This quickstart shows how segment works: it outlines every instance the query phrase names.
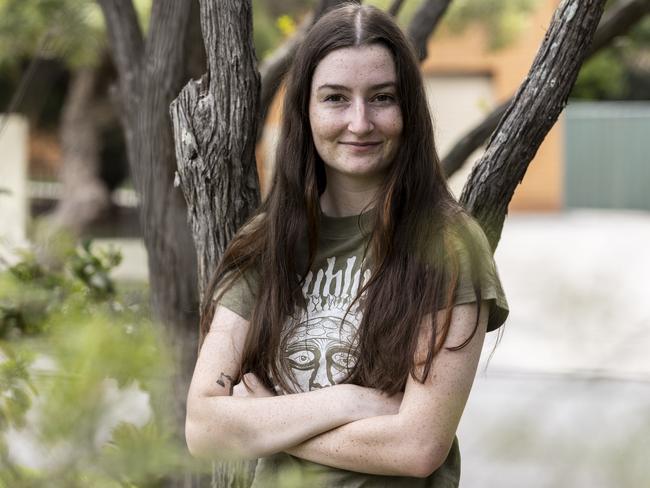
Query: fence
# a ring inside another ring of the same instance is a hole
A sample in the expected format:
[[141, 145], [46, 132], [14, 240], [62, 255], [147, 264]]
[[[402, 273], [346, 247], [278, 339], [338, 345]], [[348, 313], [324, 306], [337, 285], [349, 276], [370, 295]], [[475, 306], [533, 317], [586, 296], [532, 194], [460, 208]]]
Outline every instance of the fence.
[[565, 185], [564, 198], [566, 209], [579, 207], [650, 210], [650, 102], [574, 102], [567, 105], [565, 131]]

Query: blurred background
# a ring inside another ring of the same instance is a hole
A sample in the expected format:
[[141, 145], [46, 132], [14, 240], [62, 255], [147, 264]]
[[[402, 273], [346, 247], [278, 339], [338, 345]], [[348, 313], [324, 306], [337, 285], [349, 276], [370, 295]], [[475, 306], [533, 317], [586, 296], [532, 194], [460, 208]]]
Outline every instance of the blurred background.
[[[87, 0], [0, 0], [0, 362], [0, 486], [34, 486], [55, 475], [66, 481], [60, 486], [111, 486], [115, 479], [153, 487], [179, 466], [193, 466], [173, 434], [173, 413], [165, 410], [165, 346], [148, 310], [148, 262], [138, 215], [138, 197], [131, 182], [125, 142], [112, 89], [116, 79], [101, 8]], [[650, 487], [650, 311], [650, 109], [650, 16], [640, 16], [583, 66], [568, 105], [538, 151], [510, 205], [496, 259], [511, 311], [497, 346], [495, 334], [487, 340], [479, 373], [458, 433], [463, 460], [462, 487]], [[422, 67], [441, 158], [448, 154], [462, 137], [516, 91], [530, 67], [560, 0], [455, 0], [429, 41]], [[293, 36], [318, 1], [253, 0], [254, 41], [258, 60], [264, 61]], [[263, 193], [273, 171], [273, 151], [279, 133], [281, 88], [271, 106], [257, 148], [258, 172]], [[483, 153], [479, 147], [448, 180], [458, 196], [474, 163]], [[397, 19], [406, 30], [422, 0], [404, 0]], [[133, 1], [141, 24], [146, 32], [152, 0]], [[204, 72], [204, 58], [188, 55], [186, 71], [196, 78]], [[46, 264], [33, 250], [47, 241]], [[394, 1], [366, 1], [387, 10]], [[608, 11], [627, 2], [608, 1]]]

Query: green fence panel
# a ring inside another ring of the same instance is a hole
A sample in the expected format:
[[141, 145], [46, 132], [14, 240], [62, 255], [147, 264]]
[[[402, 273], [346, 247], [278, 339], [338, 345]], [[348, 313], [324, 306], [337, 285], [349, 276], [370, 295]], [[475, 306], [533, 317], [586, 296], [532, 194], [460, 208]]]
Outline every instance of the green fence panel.
[[650, 102], [570, 102], [566, 108], [565, 127], [565, 176], [564, 201], [567, 208], [577, 207], [650, 210]]

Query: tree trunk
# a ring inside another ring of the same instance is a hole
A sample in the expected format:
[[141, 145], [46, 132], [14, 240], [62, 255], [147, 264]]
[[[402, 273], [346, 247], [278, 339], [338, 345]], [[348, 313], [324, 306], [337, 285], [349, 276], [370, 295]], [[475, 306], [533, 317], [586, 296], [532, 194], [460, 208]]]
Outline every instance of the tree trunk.
[[125, 135], [129, 162], [134, 186], [140, 198], [140, 220], [148, 256], [150, 289], [152, 305], [156, 317], [165, 326], [170, 344], [175, 348], [175, 360], [178, 365], [174, 385], [175, 408], [178, 420], [178, 434], [181, 439], [187, 390], [196, 358], [196, 345], [198, 334], [198, 308], [196, 266], [196, 256], [187, 220], [187, 209], [182, 193], [173, 184], [176, 165], [171, 125], [168, 110], [169, 105], [182, 86], [184, 69], [183, 58], [185, 34], [191, 5], [189, 1], [161, 0], [153, 1], [148, 37], [143, 38], [131, 0], [99, 0], [106, 20], [109, 41], [118, 75], [118, 82], [113, 91], [113, 96]]
[[208, 56], [208, 72], [200, 81], [190, 81], [171, 105], [171, 116], [176, 138], [176, 153], [178, 165], [178, 180], [190, 208], [189, 219], [197, 251], [199, 288], [201, 296], [226, 246], [238, 228], [259, 204], [259, 189], [254, 156], [258, 100], [260, 85], [252, 41], [252, 16], [249, 2], [222, 1], [216, 6], [201, 0], [201, 24]]
[[[609, 45], [617, 37], [627, 32], [650, 12], [650, 0], [623, 0], [608, 10], [603, 17], [593, 38], [587, 57], [588, 58]], [[443, 159], [442, 164], [445, 173], [448, 177], [461, 168], [469, 156], [484, 143], [497, 127], [507, 108], [513, 101], [513, 97], [496, 107], [484, 120], [458, 140]]]
[[[254, 155], [257, 128], [260, 85], [252, 39], [252, 9], [250, 1], [232, 0], [211, 1], [201, 0], [201, 24], [207, 56], [208, 73], [199, 81], [190, 81], [170, 107], [176, 139], [176, 152], [178, 164], [178, 183], [182, 188], [190, 210], [189, 219], [197, 251], [200, 297], [204, 299], [203, 292], [227, 244], [241, 224], [259, 204], [259, 188]], [[213, 487], [247, 486], [251, 483], [255, 466], [254, 462], [242, 461], [229, 463], [215, 463], [213, 474]]]
[[606, 0], [563, 0], [555, 13], [548, 30], [527, 77], [522, 84], [492, 137], [484, 155], [475, 165], [459, 200], [482, 225], [493, 250], [497, 247], [509, 203], [516, 187], [523, 178], [530, 162], [547, 134], [564, 108], [581, 66], [589, 51]]
[[94, 102], [96, 93], [97, 73], [95, 68], [81, 68], [73, 73], [64, 104], [60, 130], [63, 158], [63, 165], [61, 173], [62, 193], [58, 204], [49, 221], [56, 228], [64, 228], [76, 234], [80, 233], [92, 222], [98, 219], [109, 210], [111, 203], [109, 190], [99, 176], [100, 167], [99, 154], [98, 129], [94, 112]]

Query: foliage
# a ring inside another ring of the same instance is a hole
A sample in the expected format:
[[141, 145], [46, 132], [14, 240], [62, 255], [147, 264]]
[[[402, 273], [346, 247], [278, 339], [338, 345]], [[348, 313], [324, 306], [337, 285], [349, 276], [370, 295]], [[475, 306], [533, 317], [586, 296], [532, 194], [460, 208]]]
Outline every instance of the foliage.
[[286, 39], [295, 33], [297, 27], [295, 21], [290, 15], [284, 14], [277, 19], [276, 24], [279, 30], [280, 30]]
[[[21, 60], [35, 57], [63, 59], [71, 68], [96, 65], [99, 61], [99, 57], [105, 47], [105, 28], [102, 13], [96, 1], [90, 0], [0, 0], [0, 66], [9, 65]], [[146, 28], [151, 0], [136, 0], [134, 4], [139, 15], [141, 22]]]
[[489, 47], [494, 50], [501, 49], [516, 39], [519, 34], [527, 27], [530, 14], [538, 7], [539, 0], [512, 0], [505, 2], [501, 0], [455, 0], [451, 5], [444, 21], [452, 32], [460, 32], [474, 22], [479, 22], [487, 28]]
[[103, 22], [97, 4], [89, 0], [1, 0], [0, 5], [0, 62], [9, 62], [34, 56], [65, 59], [72, 65], [91, 65], [97, 57], [101, 48], [104, 34]]
[[572, 91], [571, 96], [575, 98], [596, 100], [599, 99], [605, 99], [620, 98], [623, 94], [625, 90], [625, 76], [624, 69], [618, 58], [611, 49], [606, 49], [585, 63], [582, 67], [575, 85]]
[[96, 250], [88, 242], [66, 255], [63, 267], [56, 269], [41, 263], [32, 252], [23, 254], [19, 261], [0, 273], [0, 487], [160, 486], [163, 478], [188, 468], [199, 469], [195, 462], [190, 460], [182, 443], [173, 437], [174, 425], [169, 390], [172, 364], [170, 352], [157, 327], [150, 321], [144, 290], [121, 292], [110, 277], [110, 270], [119, 263], [120, 255], [114, 249]]
[[596, 100], [625, 100], [647, 99], [650, 95], [650, 70], [646, 59], [650, 59], [650, 16], [646, 16], [643, 20], [636, 25], [623, 37], [618, 38], [609, 46], [597, 54], [584, 65], [581, 70], [571, 95], [574, 98]]
[[279, 19], [284, 19], [279, 23], [287, 24], [287, 19], [292, 19], [291, 14], [288, 12], [275, 19], [269, 10], [268, 6], [264, 0], [253, 0], [253, 33], [255, 48], [258, 59], [262, 59], [272, 52], [281, 43], [284, 38], [282, 28], [278, 23]]
[[[539, 0], [512, 0], [508, 1], [496, 0], [453, 0], [446, 14], [443, 21], [453, 34], [459, 34], [474, 23], [478, 23], [486, 28], [489, 42], [489, 47], [496, 50], [505, 47], [517, 37], [527, 25], [529, 15], [537, 8]], [[406, 28], [421, 4], [421, 0], [405, 0], [398, 15], [398, 21], [402, 28]], [[393, 0], [370, 0], [364, 3], [373, 5], [387, 11]]]

